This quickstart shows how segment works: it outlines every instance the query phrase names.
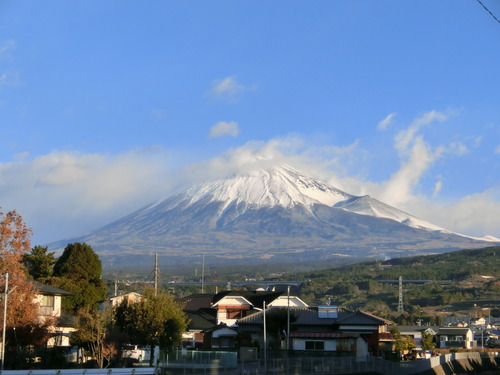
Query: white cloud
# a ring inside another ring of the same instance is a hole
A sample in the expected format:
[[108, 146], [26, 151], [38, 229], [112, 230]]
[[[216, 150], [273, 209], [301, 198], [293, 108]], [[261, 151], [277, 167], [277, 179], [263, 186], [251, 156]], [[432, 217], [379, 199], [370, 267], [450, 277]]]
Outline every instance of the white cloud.
[[81, 234], [106, 224], [164, 195], [174, 185], [168, 178], [169, 164], [172, 158], [163, 150], [156, 150], [137, 150], [129, 153], [114, 156], [94, 154], [80, 154], [64, 152], [56, 152], [38, 157], [32, 160], [23, 160], [0, 164], [0, 194], [4, 211], [16, 209], [34, 230], [37, 241], [44, 242], [61, 239], [62, 236]]
[[404, 204], [413, 199], [414, 189], [419, 183], [423, 175], [427, 172], [430, 167], [442, 154], [446, 150], [442, 147], [438, 147], [434, 149], [425, 141], [422, 135], [417, 135], [418, 131], [425, 125], [429, 124], [434, 121], [445, 121], [446, 117], [444, 114], [436, 111], [431, 111], [415, 119], [408, 127], [397, 134], [394, 141], [394, 145], [400, 156], [400, 168], [392, 174], [390, 180], [383, 183], [383, 187], [379, 193], [379, 197], [386, 203], [398, 206]]
[[432, 197], [434, 198], [438, 196], [442, 188], [443, 183], [441, 179], [437, 180], [434, 186], [434, 189]]
[[478, 237], [486, 235], [492, 235], [500, 239], [500, 234], [498, 226], [498, 213], [500, 209], [500, 189], [496, 188], [468, 195], [459, 199], [450, 202], [440, 201], [422, 196], [417, 197], [409, 204], [402, 208], [415, 215], [442, 227], [457, 233]]
[[225, 136], [229, 136], [236, 137], [239, 133], [239, 127], [237, 123], [235, 122], [231, 122], [221, 121], [212, 126], [209, 133], [209, 137], [212, 138]]
[[234, 102], [239, 98], [239, 94], [248, 89], [243, 85], [238, 83], [235, 76], [229, 76], [222, 79], [216, 80], [211, 88], [206, 95], [213, 100], [220, 100], [230, 102]]
[[379, 130], [384, 130], [389, 126], [392, 121], [393, 117], [397, 114], [396, 113], [392, 113], [388, 115], [387, 115], [383, 120], [378, 123], [377, 128]]
[[395, 144], [398, 151], [403, 152], [408, 149], [409, 144], [415, 139], [415, 135], [420, 129], [422, 127], [429, 124], [434, 121], [438, 121], [442, 122], [446, 120], [448, 116], [443, 113], [434, 110], [424, 114], [424, 115], [415, 119], [408, 128], [402, 131], [396, 136], [396, 140]]

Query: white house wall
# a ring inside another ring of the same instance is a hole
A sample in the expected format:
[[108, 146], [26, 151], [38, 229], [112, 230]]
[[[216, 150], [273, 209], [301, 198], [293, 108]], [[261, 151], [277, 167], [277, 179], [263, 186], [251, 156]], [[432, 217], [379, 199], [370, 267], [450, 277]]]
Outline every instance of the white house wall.
[[213, 305], [216, 306], [252, 306], [252, 304], [246, 299], [242, 297], [234, 296], [226, 296]]
[[[288, 297], [286, 296], [281, 296], [270, 303], [269, 302], [269, 307], [287, 307], [288, 305]], [[290, 300], [289, 305], [291, 307], [308, 307], [308, 305], [303, 301], [299, 298], [294, 296], [290, 296]]]
[[218, 311], [217, 314], [217, 323], [219, 324], [223, 323], [230, 327], [235, 326], [237, 322], [238, 319], [231, 319], [226, 317], [227, 315], [226, 311], [225, 310], [223, 311]]
[[[62, 300], [61, 296], [55, 294], [54, 299], [54, 304], [51, 317], [52, 316], [57, 317], [61, 317], [62, 305]], [[34, 298], [34, 302], [38, 304], [39, 308], [41, 306], [42, 298], [43, 300], [43, 295], [39, 294]], [[39, 314], [39, 318], [43, 320], [46, 316], [40, 316]]]

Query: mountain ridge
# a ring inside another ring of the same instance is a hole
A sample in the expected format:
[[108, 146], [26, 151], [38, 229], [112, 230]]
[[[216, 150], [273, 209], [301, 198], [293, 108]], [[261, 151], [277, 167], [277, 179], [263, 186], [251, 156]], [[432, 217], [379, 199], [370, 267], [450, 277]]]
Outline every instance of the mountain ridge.
[[[311, 259], [330, 259], [336, 256], [375, 257], [399, 256], [455, 250], [463, 248], [484, 246], [489, 243], [453, 233], [368, 196], [357, 196], [349, 194], [318, 180], [302, 174], [289, 166], [255, 169], [242, 174], [193, 186], [163, 200], [153, 203], [86, 235], [73, 238], [70, 242], [86, 242], [93, 246], [105, 263], [118, 265], [128, 261], [140, 262], [140, 257], [147, 254], [158, 253], [170, 262], [188, 263], [204, 254], [210, 255], [214, 262], [307, 261]], [[63, 240], [49, 246], [63, 248], [68, 242]]]

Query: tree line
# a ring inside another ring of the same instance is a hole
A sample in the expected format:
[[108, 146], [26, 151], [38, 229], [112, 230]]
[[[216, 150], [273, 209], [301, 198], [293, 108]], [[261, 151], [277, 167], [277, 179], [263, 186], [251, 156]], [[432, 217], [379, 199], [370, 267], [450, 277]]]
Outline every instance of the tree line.
[[[487, 247], [489, 248], [456, 251], [443, 254], [390, 259], [385, 261], [372, 261], [298, 274], [291, 277], [307, 281], [300, 290], [301, 296], [306, 302], [313, 304], [324, 304], [329, 297], [335, 304], [361, 309], [403, 324], [415, 324], [417, 320], [430, 324], [441, 323], [435, 311], [445, 309], [452, 312], [474, 311], [478, 314], [477, 306], [488, 307], [485, 311], [493, 317], [500, 317], [498, 302], [500, 298], [500, 270], [499, 266], [500, 247]], [[425, 280], [425, 283], [415, 284], [408, 283], [403, 285], [404, 314], [397, 314], [399, 288], [397, 284], [400, 275], [404, 281], [413, 280]], [[392, 285], [383, 280], [394, 280]]]

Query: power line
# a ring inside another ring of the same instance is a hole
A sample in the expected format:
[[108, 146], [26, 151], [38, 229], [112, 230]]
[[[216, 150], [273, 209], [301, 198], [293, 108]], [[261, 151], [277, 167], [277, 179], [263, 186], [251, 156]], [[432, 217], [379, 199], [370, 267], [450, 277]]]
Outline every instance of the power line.
[[500, 21], [487, 7], [483, 4], [481, 0], [477, 0], [480, 5], [495, 19], [499, 24], [500, 22]]

